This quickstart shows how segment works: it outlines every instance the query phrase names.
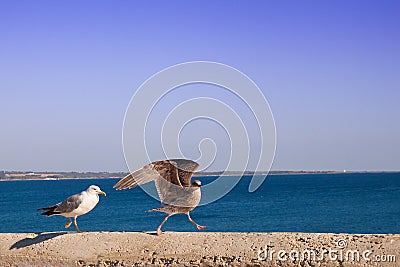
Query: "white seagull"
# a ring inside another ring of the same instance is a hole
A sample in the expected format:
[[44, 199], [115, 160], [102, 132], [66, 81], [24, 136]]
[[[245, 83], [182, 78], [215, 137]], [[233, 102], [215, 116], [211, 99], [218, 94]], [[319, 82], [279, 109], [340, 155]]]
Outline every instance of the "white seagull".
[[161, 224], [157, 227], [157, 236], [162, 234], [161, 228], [171, 215], [182, 213], [187, 215], [189, 221], [195, 225], [198, 230], [202, 230], [206, 228], [206, 226], [202, 226], [196, 223], [190, 216], [189, 212], [193, 210], [199, 203], [201, 198], [201, 190], [200, 192], [201, 182], [198, 180], [194, 180], [191, 184], [191, 177], [193, 176], [194, 172], [199, 166], [196, 162], [185, 159], [172, 159], [153, 162], [134, 172], [128, 175], [115, 184], [114, 188], [118, 190], [134, 188], [135, 187], [149, 182], [154, 181], [156, 186], [157, 192], [161, 201], [162, 206], [148, 211], [151, 212], [163, 212], [168, 214]]
[[66, 223], [64, 227], [67, 228], [72, 224], [72, 219], [73, 217], [75, 227], [77, 232], [83, 232], [78, 229], [77, 221], [77, 217], [87, 213], [93, 209], [97, 205], [99, 201], [99, 194], [106, 196], [106, 193], [102, 191], [99, 187], [95, 185], [91, 185], [87, 190], [69, 197], [62, 202], [55, 205], [37, 209], [46, 211], [41, 214], [43, 215], [50, 216], [59, 215], [64, 217], [69, 218], [69, 222]]

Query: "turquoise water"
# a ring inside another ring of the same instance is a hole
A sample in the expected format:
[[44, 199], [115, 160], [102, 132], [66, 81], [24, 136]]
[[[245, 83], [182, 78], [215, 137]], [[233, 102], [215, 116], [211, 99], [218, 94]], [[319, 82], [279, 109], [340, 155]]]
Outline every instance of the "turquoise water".
[[[243, 177], [239, 184], [227, 195], [214, 203], [196, 208], [191, 214], [193, 219], [202, 225], [207, 225], [207, 231], [271, 232], [276, 231], [370, 233], [400, 233], [400, 173], [368, 174], [314, 174], [269, 176], [261, 187], [254, 193], [247, 193], [250, 177]], [[92, 184], [98, 185], [107, 193], [107, 197], [102, 197], [97, 207], [90, 213], [78, 218], [80, 229], [88, 231], [153, 231], [164, 218], [164, 213], [145, 213], [146, 210], [159, 206], [158, 202], [150, 197], [139, 188], [121, 191], [116, 191], [111, 187], [118, 181], [114, 179], [91, 179], [89, 180], [28, 181], [14, 181], [0, 182], [0, 232], [29, 232], [62, 231], [67, 219], [60, 217], [45, 218], [35, 208], [57, 203], [72, 194], [82, 191]], [[195, 231], [194, 226], [182, 215], [177, 215], [170, 218], [162, 229], [169, 231]], [[212, 182], [212, 177], [200, 177], [203, 183]], [[221, 179], [230, 179], [228, 176]]]

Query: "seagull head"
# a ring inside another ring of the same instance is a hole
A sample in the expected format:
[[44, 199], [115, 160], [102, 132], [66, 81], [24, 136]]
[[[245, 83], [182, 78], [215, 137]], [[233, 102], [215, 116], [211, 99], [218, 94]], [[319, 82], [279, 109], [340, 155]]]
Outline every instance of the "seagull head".
[[200, 180], [194, 180], [191, 185], [193, 187], [199, 187], [199, 189], [202, 185]]
[[100, 195], [100, 194], [106, 196], [106, 193], [102, 191], [99, 187], [95, 185], [91, 185], [87, 190], [88, 193]]

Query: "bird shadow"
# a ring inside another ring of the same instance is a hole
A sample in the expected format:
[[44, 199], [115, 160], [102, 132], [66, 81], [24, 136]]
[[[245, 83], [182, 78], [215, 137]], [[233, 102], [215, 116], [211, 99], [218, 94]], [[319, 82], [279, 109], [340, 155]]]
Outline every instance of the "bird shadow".
[[148, 235], [152, 235], [157, 236], [157, 232], [153, 231], [155, 232], [143, 232]]
[[28, 237], [18, 241], [12, 245], [9, 249], [10, 250], [14, 249], [18, 249], [26, 247], [43, 242], [45, 241], [68, 233], [69, 232], [57, 232], [53, 233], [39, 233], [36, 237], [30, 238]]

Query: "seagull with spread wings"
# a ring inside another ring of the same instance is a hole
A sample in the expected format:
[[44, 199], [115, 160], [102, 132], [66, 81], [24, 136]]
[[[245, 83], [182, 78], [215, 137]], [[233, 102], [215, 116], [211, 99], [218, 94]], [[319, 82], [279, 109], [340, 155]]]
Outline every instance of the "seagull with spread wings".
[[206, 226], [202, 226], [196, 223], [190, 216], [190, 212], [199, 204], [201, 197], [201, 190], [200, 192], [201, 183], [198, 179], [191, 182], [191, 178], [196, 170], [199, 166], [196, 162], [185, 159], [172, 159], [153, 162], [134, 172], [128, 175], [115, 184], [114, 188], [118, 190], [134, 188], [135, 187], [149, 182], [154, 181], [162, 206], [148, 211], [151, 212], [163, 212], [168, 214], [163, 221], [157, 228], [157, 236], [162, 234], [161, 228], [171, 215], [180, 214], [186, 214], [189, 221], [195, 225], [198, 230], [202, 230], [206, 228]]
[[98, 186], [91, 185], [87, 190], [69, 197], [62, 202], [55, 205], [37, 209], [46, 211], [41, 214], [48, 216], [46, 217], [57, 215], [63, 216], [69, 218], [69, 222], [66, 223], [64, 227], [67, 228], [72, 224], [72, 217], [77, 232], [83, 232], [78, 229], [77, 221], [77, 217], [87, 213], [93, 209], [97, 205], [99, 201], [99, 194], [106, 196], [106, 193], [101, 190]]

